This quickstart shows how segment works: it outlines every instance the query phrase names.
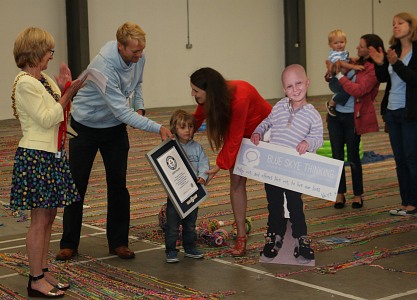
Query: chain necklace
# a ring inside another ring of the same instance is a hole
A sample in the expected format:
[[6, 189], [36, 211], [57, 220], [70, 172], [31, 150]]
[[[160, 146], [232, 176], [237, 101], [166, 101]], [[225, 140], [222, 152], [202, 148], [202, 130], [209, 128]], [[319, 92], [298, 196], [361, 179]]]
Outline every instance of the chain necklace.
[[18, 81], [21, 77], [27, 75], [39, 80], [48, 92], [55, 100], [57, 103], [61, 98], [60, 94], [54, 92], [51, 86], [46, 78], [41, 74], [41, 78], [39, 79], [38, 79], [31, 74], [27, 72], [20, 74], [16, 79], [13, 85], [12, 94], [11, 96], [12, 102], [13, 115], [17, 120], [19, 117], [17, 113], [16, 105], [15, 100], [16, 102], [15, 96], [15, 92]]

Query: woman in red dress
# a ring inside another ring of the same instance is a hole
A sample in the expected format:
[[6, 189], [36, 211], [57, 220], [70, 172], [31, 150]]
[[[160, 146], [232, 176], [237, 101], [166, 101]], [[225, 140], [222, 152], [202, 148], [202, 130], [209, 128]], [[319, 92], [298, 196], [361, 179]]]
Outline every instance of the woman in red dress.
[[198, 106], [194, 114], [197, 122], [196, 131], [205, 119], [207, 136], [212, 149], [220, 150], [217, 157], [215, 165], [210, 168], [208, 182], [213, 178], [220, 169], [229, 170], [230, 176], [230, 195], [231, 203], [237, 228], [237, 236], [235, 245], [231, 252], [232, 256], [243, 256], [246, 251], [246, 244], [247, 240], [245, 223], [247, 202], [246, 185], [247, 178], [233, 174], [233, 168], [243, 138], [249, 138], [259, 123], [268, 116], [271, 111], [272, 107], [258, 92], [252, 85], [247, 82], [239, 80], [226, 81], [218, 71], [210, 68], [201, 68], [193, 73], [190, 78], [192, 93]]

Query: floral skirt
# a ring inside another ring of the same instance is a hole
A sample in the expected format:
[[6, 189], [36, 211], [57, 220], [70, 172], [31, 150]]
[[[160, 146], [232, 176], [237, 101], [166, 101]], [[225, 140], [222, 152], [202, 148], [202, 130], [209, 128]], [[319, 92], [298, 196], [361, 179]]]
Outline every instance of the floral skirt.
[[12, 179], [12, 183], [10, 199], [10, 208], [13, 210], [30, 210], [34, 208], [55, 208], [67, 206], [74, 202], [82, 200], [81, 199], [70, 172], [68, 161], [66, 157], [65, 150], [61, 158], [56, 158], [54, 153], [39, 150], [29, 149], [19, 147], [16, 151]]

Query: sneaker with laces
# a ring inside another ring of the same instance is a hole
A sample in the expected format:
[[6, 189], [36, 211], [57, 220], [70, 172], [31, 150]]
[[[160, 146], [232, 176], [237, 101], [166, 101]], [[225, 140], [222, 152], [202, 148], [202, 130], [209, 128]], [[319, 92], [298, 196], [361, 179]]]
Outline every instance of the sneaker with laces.
[[171, 251], [167, 253], [166, 254], [166, 262], [170, 263], [174, 263], [179, 262], [178, 255], [177, 256], [177, 251]]
[[263, 249], [260, 254], [267, 258], [271, 258], [271, 259], [276, 257], [280, 248], [282, 247], [282, 238], [274, 233], [273, 233], [267, 232], [269, 233], [264, 234], [265, 238], [265, 244]]
[[185, 250], [185, 252], [184, 256], [187, 257], [192, 258], [199, 259], [204, 257], [204, 253], [202, 252], [201, 252], [195, 248], [193, 248]]
[[311, 245], [311, 240], [304, 236], [295, 239], [296, 243], [294, 251], [294, 256], [297, 258], [301, 256], [305, 259], [309, 260], [313, 260], [314, 258], [314, 250], [311, 248], [310, 243]]

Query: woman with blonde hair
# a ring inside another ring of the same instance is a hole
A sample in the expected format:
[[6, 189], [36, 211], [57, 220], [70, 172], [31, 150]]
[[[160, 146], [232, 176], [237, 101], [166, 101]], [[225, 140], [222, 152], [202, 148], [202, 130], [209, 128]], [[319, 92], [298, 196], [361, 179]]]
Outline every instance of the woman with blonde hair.
[[386, 53], [381, 49], [370, 48], [370, 56], [374, 59], [376, 75], [379, 81], [387, 83], [385, 93], [381, 105], [381, 112], [387, 128], [396, 164], [396, 169], [400, 192], [401, 204], [397, 209], [390, 210], [390, 215], [409, 216], [417, 214], [417, 18], [411, 14], [404, 11], [393, 16], [393, 33], [389, 42], [390, 46]]
[[47, 69], [49, 61], [53, 59], [55, 42], [52, 36], [42, 29], [30, 27], [20, 32], [15, 41], [13, 52], [16, 64], [21, 70], [15, 78], [12, 94], [12, 106], [15, 117], [19, 119], [23, 134], [16, 151], [12, 177], [10, 204], [11, 210], [30, 210], [30, 226], [27, 233], [26, 242], [27, 254], [29, 262], [29, 280], [27, 288], [28, 296], [33, 297], [56, 298], [65, 296], [63, 290], [69, 289], [69, 284], [60, 283], [48, 270], [48, 254], [52, 228], [58, 207], [63, 207], [80, 200], [79, 195], [71, 175], [64, 147], [66, 130], [66, 119], [68, 115], [70, 101], [83, 84], [83, 80], [76, 80], [71, 82], [71, 73], [67, 65], [63, 64], [60, 69], [60, 75], [56, 77], [57, 84], [43, 71]]

